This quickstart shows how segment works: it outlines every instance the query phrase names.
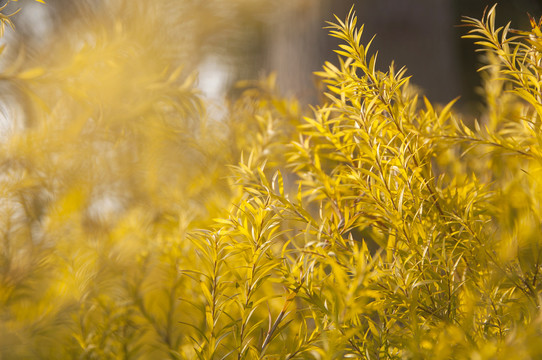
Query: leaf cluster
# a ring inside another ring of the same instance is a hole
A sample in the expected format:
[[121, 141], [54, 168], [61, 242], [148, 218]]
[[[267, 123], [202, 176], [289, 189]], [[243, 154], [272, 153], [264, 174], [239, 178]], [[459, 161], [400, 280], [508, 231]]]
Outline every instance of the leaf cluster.
[[480, 70], [484, 79], [485, 114], [471, 126], [464, 123], [450, 104], [434, 105], [412, 87], [405, 68], [380, 70], [353, 12], [329, 24], [330, 35], [341, 39], [338, 64], [326, 63], [318, 75], [326, 85], [325, 102], [303, 113], [296, 101], [278, 97], [273, 75], [258, 82], [242, 83], [243, 95], [229, 105], [227, 117], [219, 122], [208, 118], [194, 79], [165, 51], [148, 53], [148, 48], [172, 50], [166, 42], [131, 31], [137, 25], [104, 24], [84, 46], [64, 48], [61, 58], [39, 66], [14, 66], [1, 78], [24, 93], [20, 128], [0, 141], [0, 358], [29, 358], [320, 359], [356, 358], [361, 359], [523, 359], [540, 357], [542, 247], [539, 235], [541, 224], [541, 83], [542, 23], [532, 20], [529, 32], [495, 26], [495, 6], [480, 19], [464, 18], [488, 63]]

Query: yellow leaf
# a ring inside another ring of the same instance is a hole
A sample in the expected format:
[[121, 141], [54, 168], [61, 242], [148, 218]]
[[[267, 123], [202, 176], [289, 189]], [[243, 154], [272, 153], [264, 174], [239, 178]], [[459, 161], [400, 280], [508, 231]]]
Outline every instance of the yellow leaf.
[[22, 72], [17, 75], [17, 78], [24, 80], [28, 80], [40, 77], [41, 76], [45, 73], [44, 69], [40, 67], [35, 67], [37, 68], [32, 68]]

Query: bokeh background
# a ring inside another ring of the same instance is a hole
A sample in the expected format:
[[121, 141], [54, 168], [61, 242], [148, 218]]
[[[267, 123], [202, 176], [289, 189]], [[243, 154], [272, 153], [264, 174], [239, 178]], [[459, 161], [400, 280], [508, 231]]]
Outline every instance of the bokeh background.
[[[253, 79], [273, 71], [277, 71], [279, 87], [284, 94], [295, 96], [305, 103], [316, 103], [318, 99], [318, 83], [312, 72], [319, 70], [324, 61], [336, 61], [333, 51], [338, 43], [327, 35], [324, 22], [333, 20], [333, 13], [343, 19], [353, 4], [360, 22], [365, 24], [365, 43], [374, 35], [373, 51], [378, 50], [380, 68], [385, 69], [393, 59], [397, 67], [406, 66], [414, 82], [432, 101], [445, 102], [461, 95], [460, 105], [476, 112], [476, 87], [479, 83], [476, 71], [480, 61], [471, 40], [460, 38], [469, 30], [460, 26], [462, 16], [481, 17], [485, 8], [493, 5], [494, 1], [478, 0], [282, 0], [272, 1], [250, 0], [172, 0], [164, 28], [169, 32], [170, 41], [178, 44], [177, 55], [188, 69], [200, 71], [199, 84], [206, 95], [218, 103], [223, 95], [236, 96], [234, 85], [239, 79]], [[122, 1], [110, 0], [48, 0], [46, 5], [28, 0], [9, 5], [24, 7], [24, 11], [17, 15], [15, 22], [19, 31], [10, 33], [6, 41], [24, 43], [26, 56], [38, 61], [52, 44], [75, 34], [74, 30], [88, 25], [97, 20], [112, 21], [126, 15], [121, 8]], [[514, 28], [528, 28], [528, 13], [537, 18], [542, 14], [542, 0], [505, 0], [499, 2], [497, 13], [501, 24], [511, 21]], [[147, 31], [143, 23], [141, 31]]]

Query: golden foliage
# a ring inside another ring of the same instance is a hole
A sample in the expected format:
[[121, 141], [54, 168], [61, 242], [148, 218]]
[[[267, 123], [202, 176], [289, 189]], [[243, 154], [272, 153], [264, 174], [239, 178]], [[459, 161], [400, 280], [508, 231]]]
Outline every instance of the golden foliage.
[[[226, 120], [207, 119], [204, 100], [194, 86], [195, 77], [184, 70], [167, 36], [156, 38], [139, 29], [137, 19], [157, 27], [166, 12], [146, 12], [122, 2], [133, 18], [96, 25], [81, 44], [60, 44], [43, 64], [11, 67], [2, 74], [3, 80], [21, 91], [21, 118], [9, 119], [25, 126], [1, 138], [0, 149], [0, 358], [32, 358], [319, 359], [352, 358], [369, 359], [521, 359], [541, 357], [541, 210], [541, 23], [532, 20], [529, 32], [495, 26], [495, 6], [480, 20], [465, 18], [488, 63], [482, 70], [487, 111], [473, 127], [466, 126], [453, 110], [453, 102], [437, 107], [411, 89], [405, 68], [379, 71], [352, 13], [329, 24], [330, 34], [344, 41], [339, 50], [339, 66], [327, 62], [318, 74], [326, 84], [325, 101], [304, 118], [298, 103], [277, 97], [272, 76], [257, 83], [243, 83], [244, 94], [229, 106]], [[9, 15], [1, 20], [10, 26]]]

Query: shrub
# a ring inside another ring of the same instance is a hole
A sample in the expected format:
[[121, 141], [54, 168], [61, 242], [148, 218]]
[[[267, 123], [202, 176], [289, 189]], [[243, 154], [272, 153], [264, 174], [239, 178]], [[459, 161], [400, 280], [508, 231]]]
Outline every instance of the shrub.
[[318, 359], [347, 358], [522, 359], [542, 357], [541, 269], [541, 93], [542, 23], [532, 20], [529, 32], [495, 26], [495, 6], [480, 19], [464, 19], [488, 64], [480, 70], [484, 79], [485, 112], [481, 119], [468, 127], [453, 110], [453, 102], [437, 107], [410, 87], [405, 68], [379, 71], [352, 10], [345, 20], [329, 24], [331, 35], [342, 40], [338, 67], [328, 62], [318, 74], [326, 85], [326, 101], [304, 114], [296, 102], [278, 97], [272, 78], [245, 84], [246, 92], [230, 105], [228, 117], [222, 121], [205, 120], [205, 104], [193, 85], [194, 78], [172, 64], [158, 37], [135, 35], [117, 24], [93, 33], [87, 45], [69, 51], [59, 47], [59, 56], [38, 67], [4, 69], [2, 76], [7, 85], [20, 91], [21, 110], [9, 119], [25, 125], [2, 139], [1, 147], [0, 344], [1, 358], [85, 358]]

